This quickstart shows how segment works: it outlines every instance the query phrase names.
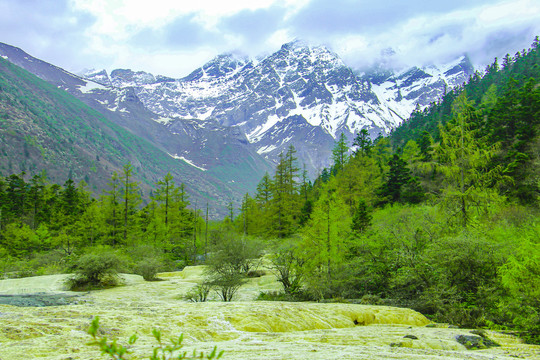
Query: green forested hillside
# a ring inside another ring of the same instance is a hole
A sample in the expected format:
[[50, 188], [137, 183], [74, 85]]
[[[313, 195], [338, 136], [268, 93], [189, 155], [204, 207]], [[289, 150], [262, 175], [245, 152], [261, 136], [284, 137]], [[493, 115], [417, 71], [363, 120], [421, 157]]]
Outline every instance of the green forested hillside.
[[[29, 180], [33, 175], [46, 173], [48, 180], [62, 185], [69, 178], [77, 183], [84, 180], [94, 194], [98, 195], [106, 187], [112, 173], [119, 172], [126, 163], [130, 162], [134, 169], [134, 177], [141, 183], [141, 190], [148, 194], [158, 180], [170, 172], [177, 180], [186, 184], [193, 198], [201, 201], [210, 199], [212, 215], [216, 216], [221, 197], [226, 199], [231, 197], [231, 193], [242, 193], [237, 189], [224, 183], [228, 180], [221, 180], [211, 172], [206, 173], [180, 160], [174, 159], [163, 149], [117, 125], [66, 92], [53, 86], [0, 57], [0, 175], [6, 175], [26, 173], [25, 179]], [[242, 163], [241, 170], [246, 172], [251, 164]]]

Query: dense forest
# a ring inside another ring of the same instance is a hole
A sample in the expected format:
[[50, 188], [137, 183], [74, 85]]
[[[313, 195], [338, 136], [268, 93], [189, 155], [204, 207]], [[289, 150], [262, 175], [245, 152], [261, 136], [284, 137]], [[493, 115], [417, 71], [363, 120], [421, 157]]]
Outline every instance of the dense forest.
[[[78, 270], [81, 258], [88, 254], [115, 253], [122, 261], [123, 270], [144, 274], [181, 268], [186, 265], [205, 263], [215, 270], [207, 285], [220, 287], [223, 300], [232, 300], [235, 286], [241, 286], [243, 276], [253, 275], [254, 267], [246, 260], [267, 253], [284, 291], [260, 295], [262, 300], [315, 301], [348, 301], [410, 307], [438, 321], [466, 327], [481, 327], [514, 331], [530, 342], [540, 342], [540, 216], [540, 43], [537, 36], [531, 48], [496, 61], [483, 72], [476, 72], [465, 85], [447, 93], [439, 102], [416, 112], [388, 137], [372, 140], [364, 129], [350, 145], [342, 135], [333, 147], [333, 167], [324, 170], [312, 183], [297, 162], [292, 145], [280, 158], [274, 173], [263, 176], [254, 194], [245, 194], [240, 210], [229, 206], [229, 215], [220, 222], [209, 222], [207, 204], [191, 204], [184, 187], [168, 175], [158, 182], [148, 199], [142, 199], [139, 184], [133, 180], [133, 167], [127, 163], [122, 172], [111, 175], [107, 191], [93, 197], [83, 182], [75, 184], [69, 179], [62, 185], [48, 183], [46, 174], [14, 174], [0, 180], [0, 276], [25, 276]], [[205, 289], [201, 286], [195, 300], [206, 300]]]

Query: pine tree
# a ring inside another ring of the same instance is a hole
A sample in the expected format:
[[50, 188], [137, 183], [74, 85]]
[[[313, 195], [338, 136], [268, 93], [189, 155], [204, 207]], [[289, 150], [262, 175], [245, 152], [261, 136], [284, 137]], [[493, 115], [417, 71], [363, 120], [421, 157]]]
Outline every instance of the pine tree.
[[367, 156], [365, 155], [369, 155], [370, 151], [373, 146], [373, 143], [371, 139], [367, 130], [368, 129], [362, 129], [357, 135], [354, 140], [353, 145], [357, 147], [357, 148], [355, 152], [355, 156], [362, 155]]
[[372, 217], [371, 212], [364, 199], [361, 198], [357, 201], [358, 205], [352, 219], [351, 230], [357, 235], [363, 233], [371, 224]]

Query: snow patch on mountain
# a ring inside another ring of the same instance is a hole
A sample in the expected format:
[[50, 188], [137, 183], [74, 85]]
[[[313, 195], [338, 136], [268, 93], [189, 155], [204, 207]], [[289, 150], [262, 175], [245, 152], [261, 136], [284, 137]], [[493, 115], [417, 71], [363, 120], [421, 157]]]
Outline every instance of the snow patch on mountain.
[[204, 168], [197, 165], [192, 161], [182, 156], [178, 156], [176, 153], [175, 155], [168, 153], [168, 155], [175, 159], [181, 160], [194, 167], [203, 171], [207, 171], [208, 170]]
[[78, 87], [78, 90], [82, 92], [83, 93], [87, 93], [91, 92], [95, 90], [101, 90], [106, 89], [106, 87], [102, 85], [92, 81], [88, 81], [83, 85]]

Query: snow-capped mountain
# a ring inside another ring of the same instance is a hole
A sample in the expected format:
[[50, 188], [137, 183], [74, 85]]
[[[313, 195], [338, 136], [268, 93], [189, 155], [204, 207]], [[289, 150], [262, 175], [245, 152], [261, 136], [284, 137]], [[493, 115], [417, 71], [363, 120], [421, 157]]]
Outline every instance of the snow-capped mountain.
[[115, 70], [105, 79], [103, 71], [86, 73], [83, 77], [101, 84], [108, 84], [117, 89], [131, 88], [147, 109], [160, 116], [160, 121], [167, 122], [176, 119], [217, 120], [220, 125], [239, 127], [246, 135], [247, 139], [260, 155], [275, 161], [281, 151], [293, 144], [297, 150], [300, 162], [305, 164], [312, 175], [329, 165], [330, 152], [335, 140], [341, 133], [345, 133], [351, 142], [355, 134], [365, 127], [373, 137], [387, 134], [409, 116], [418, 105], [422, 107], [440, 98], [445, 92], [467, 80], [474, 70], [467, 57], [462, 57], [448, 64], [420, 68], [416, 67], [398, 72], [385, 71], [373, 71], [359, 75], [343, 63], [339, 56], [322, 46], [310, 46], [298, 40], [284, 45], [275, 53], [258, 60], [237, 57], [229, 54], [220, 55], [182, 79], [174, 79], [139, 71]]
[[[187, 163], [198, 169], [218, 169], [224, 160], [233, 165], [242, 154], [256, 167], [268, 168], [258, 156], [274, 162], [291, 144], [296, 148], [300, 166], [305, 165], [310, 175], [314, 177], [322, 168], [330, 165], [331, 152], [336, 138], [343, 132], [350, 142], [361, 129], [367, 129], [373, 138], [380, 134], [387, 134], [409, 116], [417, 106], [423, 107], [440, 98], [445, 92], [467, 80], [474, 70], [466, 55], [450, 63], [394, 71], [381, 67], [359, 74], [349, 67], [334, 53], [323, 46], [311, 46], [298, 40], [284, 45], [276, 52], [263, 58], [251, 59], [228, 54], [220, 55], [182, 79], [175, 79], [142, 71], [118, 69], [108, 73], [104, 70], [90, 70], [74, 75], [54, 66], [30, 57], [25, 53], [15, 54], [18, 49], [7, 46], [0, 50], [11, 61], [75, 95], [114, 121], [140, 136], [158, 145], [171, 156]], [[239, 180], [232, 177], [227, 182]]]
[[418, 106], [422, 108], [439, 99], [449, 90], [464, 83], [474, 71], [473, 67], [467, 56], [462, 56], [457, 59], [447, 64], [433, 65], [420, 68], [416, 67], [410, 68], [396, 73], [389, 71], [373, 71], [362, 76], [372, 82], [372, 89], [383, 106], [389, 108], [391, 112], [403, 119], [407, 119], [413, 110]]

